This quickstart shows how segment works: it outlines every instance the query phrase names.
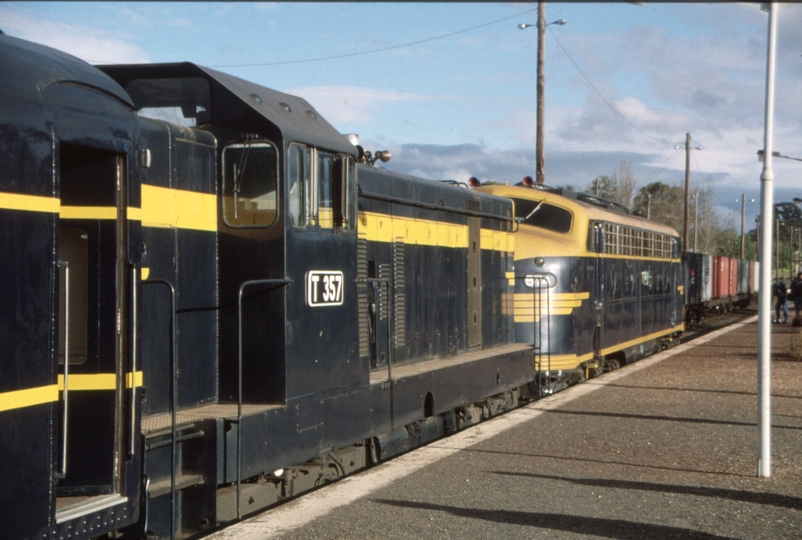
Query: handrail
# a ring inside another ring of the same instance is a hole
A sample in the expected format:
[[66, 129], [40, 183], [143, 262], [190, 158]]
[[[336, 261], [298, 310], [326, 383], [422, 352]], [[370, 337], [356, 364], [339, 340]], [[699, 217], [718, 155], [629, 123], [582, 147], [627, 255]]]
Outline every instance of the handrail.
[[[540, 366], [542, 370], [542, 360], [544, 349], [543, 344], [542, 327], [544, 323], [546, 327], [546, 341], [548, 345], [545, 349], [546, 353], [546, 380], [548, 393], [552, 394], [551, 373], [551, 352], [550, 319], [548, 310], [551, 303], [550, 296], [550, 286], [547, 277], [537, 275], [532, 277], [533, 309], [533, 350], [534, 354], [540, 356]], [[538, 396], [541, 392], [542, 382], [542, 375], [538, 375]], [[543, 314], [544, 308], [545, 303], [547, 313], [545, 323]], [[544, 303], [544, 289], [546, 298]]]
[[63, 401], [63, 428], [61, 469], [54, 474], [56, 479], [62, 479], [66, 477], [67, 467], [68, 420], [68, 401], [69, 385], [68, 381], [69, 373], [69, 262], [59, 260], [56, 265], [65, 269], [65, 304], [64, 327], [64, 378]]
[[137, 281], [138, 275], [137, 268], [134, 264], [132, 267], [132, 278], [131, 282], [132, 292], [132, 331], [131, 382], [131, 415], [130, 419], [131, 425], [131, 434], [129, 452], [130, 456], [134, 456], [136, 448], [136, 375], [137, 335], [138, 315], [137, 296]]
[[364, 191], [360, 191], [359, 196], [385, 202], [396, 203], [400, 203], [415, 207], [476, 217], [493, 219], [510, 223], [515, 223], [515, 217], [503, 216], [493, 213], [446, 206], [442, 206], [435, 204], [427, 203], [420, 201], [412, 201], [403, 198]]
[[241, 503], [241, 477], [242, 427], [241, 423], [242, 417], [243, 396], [242, 385], [243, 344], [242, 331], [243, 326], [242, 305], [243, 294], [246, 288], [257, 285], [288, 285], [294, 280], [286, 278], [284, 279], [265, 279], [249, 280], [241, 283], [239, 288], [238, 297], [238, 392], [237, 415], [237, 476], [236, 480], [237, 490], [237, 513], [238, 519], [242, 520]]
[[169, 538], [174, 539], [176, 534], [176, 475], [177, 467], [176, 463], [177, 409], [177, 381], [178, 373], [176, 327], [176, 294], [174, 285], [169, 281], [162, 279], [154, 279], [152, 280], [142, 281], [142, 285], [159, 284], [164, 285], [168, 287], [170, 291], [170, 304], [171, 320], [170, 324], [171, 334], [171, 364], [172, 370], [170, 378], [171, 395], [170, 398], [171, 420], [172, 425], [171, 432], [171, 537]]

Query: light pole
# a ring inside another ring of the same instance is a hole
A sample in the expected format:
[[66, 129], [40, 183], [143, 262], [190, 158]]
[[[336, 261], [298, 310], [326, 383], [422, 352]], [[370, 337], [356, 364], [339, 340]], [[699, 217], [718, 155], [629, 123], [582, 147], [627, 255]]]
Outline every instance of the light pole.
[[[544, 102], [545, 82], [544, 69], [545, 41], [545, 30], [546, 26], [555, 24], [560, 26], [566, 24], [565, 18], [546, 24], [545, 21], [545, 2], [541, 1], [538, 4], [538, 21], [537, 25], [538, 31], [537, 70], [537, 106], [536, 129], [536, 181], [539, 185], [544, 183], [545, 173], [544, 142]], [[535, 25], [524, 23], [519, 23], [518, 28], [522, 30]]]
[[[802, 158], [793, 157], [789, 156], [783, 155], [779, 152], [773, 151], [771, 156], [782, 158], [789, 159], [802, 162]], [[764, 150], [758, 150], [757, 152], [759, 161], [764, 162]]]

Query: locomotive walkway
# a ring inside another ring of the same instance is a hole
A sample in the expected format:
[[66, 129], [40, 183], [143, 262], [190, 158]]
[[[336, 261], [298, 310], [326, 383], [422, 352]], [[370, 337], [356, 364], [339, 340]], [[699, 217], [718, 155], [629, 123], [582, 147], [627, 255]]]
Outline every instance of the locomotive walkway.
[[802, 537], [802, 365], [787, 354], [788, 341], [799, 329], [786, 325], [774, 325], [772, 345], [772, 478], [757, 478], [757, 325], [755, 316], [734, 329], [716, 332], [484, 423], [325, 488], [211, 536], [217, 540], [280, 538], [284, 540], [335, 539], [557, 538], [668, 539], [797, 539]]

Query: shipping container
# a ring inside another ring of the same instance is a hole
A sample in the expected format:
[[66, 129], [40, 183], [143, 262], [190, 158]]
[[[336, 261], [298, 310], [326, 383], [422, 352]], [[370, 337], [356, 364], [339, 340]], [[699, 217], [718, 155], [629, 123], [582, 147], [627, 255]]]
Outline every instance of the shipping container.
[[713, 286], [712, 279], [713, 257], [710, 255], [702, 255], [702, 286], [703, 284], [701, 300], [704, 303], [709, 302], [713, 297]]
[[747, 296], [750, 291], [749, 261], [739, 260], [737, 261], [738, 273], [737, 294]]

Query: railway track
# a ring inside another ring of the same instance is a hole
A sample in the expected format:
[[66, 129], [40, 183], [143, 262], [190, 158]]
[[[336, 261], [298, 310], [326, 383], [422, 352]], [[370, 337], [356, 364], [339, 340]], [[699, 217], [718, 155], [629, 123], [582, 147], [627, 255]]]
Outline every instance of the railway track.
[[685, 343], [702, 336], [708, 333], [739, 322], [753, 316], [757, 315], [757, 306], [754, 305], [747, 308], [716, 315], [710, 315], [702, 320], [700, 323], [693, 328], [684, 332], [680, 338], [680, 343]]

